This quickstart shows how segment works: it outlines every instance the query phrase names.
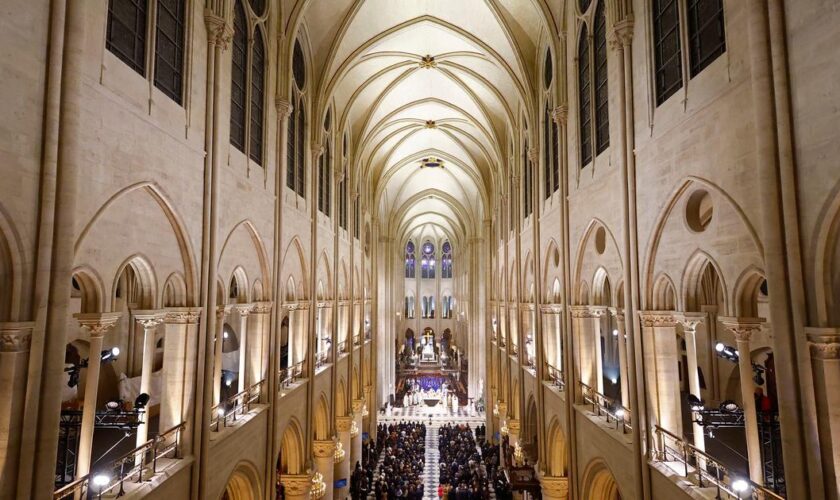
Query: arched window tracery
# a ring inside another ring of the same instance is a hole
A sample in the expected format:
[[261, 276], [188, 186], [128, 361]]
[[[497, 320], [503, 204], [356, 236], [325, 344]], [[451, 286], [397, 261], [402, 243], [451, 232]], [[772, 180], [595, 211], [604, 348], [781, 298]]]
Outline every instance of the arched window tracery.
[[421, 279], [435, 279], [435, 249], [433, 243], [430, 241], [426, 241], [423, 245], [422, 249], [421, 266]]
[[452, 250], [451, 245], [449, 241], [445, 241], [442, 246], [441, 267], [441, 278], [448, 279], [452, 279]]
[[296, 40], [293, 51], [292, 68], [293, 72], [291, 103], [293, 107], [289, 120], [287, 130], [287, 161], [286, 186], [294, 191], [299, 196], [305, 198], [305, 136], [306, 126], [305, 97], [306, 69], [303, 51], [299, 40]]
[[[262, 164], [263, 154], [265, 75], [266, 54], [261, 25], [256, 25], [253, 32], [249, 31], [248, 17], [241, 1], [235, 3], [234, 16], [234, 31], [232, 47], [230, 128], [230, 143], [244, 153], [257, 164]], [[253, 37], [253, 43], [249, 43], [249, 37]]]
[[415, 250], [414, 242], [410, 239], [406, 245], [405, 254], [405, 278], [415, 278], [415, 269], [416, 265]]

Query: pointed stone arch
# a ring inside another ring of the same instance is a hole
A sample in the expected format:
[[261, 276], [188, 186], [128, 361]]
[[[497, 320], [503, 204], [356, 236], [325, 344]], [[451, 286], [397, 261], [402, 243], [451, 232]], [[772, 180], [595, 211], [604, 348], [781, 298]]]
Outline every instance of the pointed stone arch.
[[24, 310], [28, 301], [23, 295], [23, 284], [24, 278], [28, 272], [22, 240], [5, 208], [0, 203], [0, 322], [18, 320], [27, 314]]
[[[743, 210], [725, 190], [707, 179], [688, 175], [677, 183], [656, 219], [645, 253], [646, 257], [642, 267], [643, 309], [655, 309], [652, 305], [655, 301], [654, 288], [661, 273], [679, 276], [685, 268], [685, 263], [676, 256], [703, 251], [710, 261], [716, 262], [718, 274], [722, 280], [728, 276], [737, 276], [746, 268], [752, 266], [763, 267], [763, 247], [756, 231]], [[709, 195], [714, 215], [704, 228], [692, 228], [687, 215], [694, 195], [704, 189]], [[730, 312], [733, 306], [732, 291], [725, 287], [726, 302]], [[663, 246], [671, 249], [666, 256], [661, 256], [659, 250]], [[719, 220], [731, 221], [725, 224], [718, 224]]]
[[608, 466], [602, 459], [595, 459], [588, 464], [584, 472], [583, 477], [582, 489], [583, 493], [582, 500], [619, 500], [622, 498], [615, 478]]
[[328, 401], [324, 393], [321, 393], [317, 403], [313, 421], [313, 437], [317, 440], [324, 440], [329, 439], [330, 422], [329, 421], [329, 406]]
[[195, 253], [183, 219], [174, 207], [174, 203], [169, 198], [161, 187], [152, 181], [142, 181], [126, 187], [118, 191], [109, 198], [103, 204], [94, 214], [80, 232], [75, 242], [74, 249], [77, 259], [84, 258], [82, 254], [87, 237], [96, 227], [98, 221], [104, 217], [108, 211], [120, 201], [136, 191], [141, 191], [149, 196], [159, 207], [163, 215], [167, 220], [177, 244], [186, 286], [186, 299], [189, 306], [197, 304], [196, 289], [198, 279], [195, 260]]
[[290, 277], [296, 286], [295, 293], [297, 300], [303, 300], [309, 297], [308, 284], [307, 286], [308, 272], [306, 264], [307, 260], [301, 240], [296, 235], [289, 243], [286, 249], [283, 257], [282, 274], [284, 278], [284, 282], [289, 283]]
[[568, 472], [568, 452], [566, 435], [560, 422], [555, 416], [549, 425], [549, 430], [547, 434], [547, 442], [545, 448], [548, 453], [546, 460], [549, 474], [553, 476], [567, 476]]
[[304, 450], [304, 442], [300, 424], [295, 418], [291, 418], [283, 431], [281, 439], [280, 452], [278, 459], [278, 469], [281, 474], [299, 474], [303, 472], [304, 467], [306, 460], [306, 454]]

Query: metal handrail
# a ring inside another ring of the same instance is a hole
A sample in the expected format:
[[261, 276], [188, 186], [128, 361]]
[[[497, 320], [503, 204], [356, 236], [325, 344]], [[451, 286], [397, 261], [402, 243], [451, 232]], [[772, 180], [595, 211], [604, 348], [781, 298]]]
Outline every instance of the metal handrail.
[[287, 388], [302, 377], [305, 360], [304, 360], [278, 371], [278, 388]]
[[144, 482], [143, 472], [150, 461], [152, 465], [152, 475], [156, 474], [157, 460], [170, 452], [175, 452], [171, 458], [178, 458], [181, 431], [185, 430], [186, 422], [182, 422], [149, 440], [113, 461], [107, 466], [100, 468], [81, 477], [55, 491], [53, 495], [53, 500], [61, 500], [77, 497], [82, 498], [88, 496], [91, 491], [90, 483], [93, 478], [101, 476], [108, 478], [107, 484], [96, 485], [96, 494], [101, 495], [109, 492], [119, 486], [119, 492], [115, 495], [119, 497], [125, 494], [125, 481], [137, 476], [136, 483]]
[[217, 432], [221, 426], [226, 426], [229, 420], [236, 421], [237, 415], [241, 416], [250, 411], [250, 406], [259, 400], [265, 380], [261, 380], [243, 391], [230, 397], [211, 408], [211, 419], [210, 423], [211, 427], [214, 425]]
[[561, 391], [565, 391], [565, 379], [564, 372], [560, 369], [548, 363], [546, 373], [547, 371], [548, 376]]
[[622, 432], [626, 433], [628, 429], [632, 431], [632, 412], [615, 400], [599, 392], [581, 381], [579, 381], [583, 398], [587, 404], [592, 404], [593, 410], [600, 416], [605, 414], [608, 424], [611, 417], [616, 424], [617, 429], [619, 424], [622, 426]]
[[[700, 488], [714, 486], [717, 490], [717, 498], [722, 498], [721, 493], [727, 494], [726, 498], [743, 499], [745, 492], [735, 492], [733, 484], [737, 479], [730, 475], [726, 467], [719, 461], [693, 444], [661, 427], [654, 425], [654, 433], [656, 437], [657, 453], [654, 458], [659, 461], [674, 461], [681, 462], [684, 466], [684, 477]], [[748, 498], [759, 500], [784, 500], [785, 497], [763, 486], [753, 482], [747, 477], [737, 478], [744, 481], [750, 490]], [[689, 467], [693, 467], [693, 471], [689, 471]], [[672, 443], [668, 444], [669, 439]]]

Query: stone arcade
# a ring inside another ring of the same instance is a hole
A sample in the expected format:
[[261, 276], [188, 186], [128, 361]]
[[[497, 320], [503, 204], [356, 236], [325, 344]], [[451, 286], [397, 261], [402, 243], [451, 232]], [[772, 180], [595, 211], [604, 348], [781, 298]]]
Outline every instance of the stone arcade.
[[840, 13], [833, 0], [4, 0], [0, 17], [0, 175], [0, 499], [138, 498], [167, 499], [334, 499], [400, 492], [412, 498], [487, 496], [549, 499], [840, 498]]

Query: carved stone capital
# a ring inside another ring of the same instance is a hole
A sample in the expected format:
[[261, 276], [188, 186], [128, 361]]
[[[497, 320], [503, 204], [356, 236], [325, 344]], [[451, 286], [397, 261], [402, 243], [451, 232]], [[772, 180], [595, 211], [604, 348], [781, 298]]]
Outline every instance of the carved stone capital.
[[252, 304], [252, 308], [251, 313], [256, 314], [269, 314], [273, 307], [273, 302], [269, 301], [259, 301], [261, 302], [256, 302]]
[[35, 322], [7, 322], [5, 323], [0, 323], [0, 352], [28, 352], [30, 349], [32, 332]]
[[311, 490], [312, 482], [311, 476], [307, 474], [302, 474], [288, 475], [284, 474], [280, 476], [280, 480], [285, 490], [285, 494], [296, 497], [307, 495]]
[[351, 416], [340, 416], [336, 418], [336, 432], [350, 432], [353, 420]]
[[607, 308], [602, 306], [578, 305], [570, 306], [571, 314], [573, 318], [598, 318], [603, 316], [607, 312]]
[[239, 304], [233, 305], [233, 310], [235, 310], [240, 317], [245, 317], [249, 315], [252, 311], [254, 307], [254, 304]]
[[628, 47], [632, 44], [634, 22], [632, 15], [624, 19], [615, 23], [608, 37], [608, 45], [614, 50], [616, 50]]
[[625, 316], [623, 308], [616, 308], [612, 307], [608, 309], [613, 318], [615, 318], [618, 323], [623, 325], [625, 321]]
[[182, 308], [166, 308], [164, 321], [168, 324], [195, 324], [199, 321], [202, 308], [199, 307], [195, 308], [186, 307]]
[[131, 312], [136, 322], [140, 324], [145, 329], [153, 329], [164, 322], [166, 315], [166, 311], [162, 310], [136, 310]]
[[216, 314], [217, 320], [222, 321], [223, 321], [226, 314], [227, 314], [227, 310], [225, 306], [217, 306], [216, 310]]
[[225, 51], [228, 47], [234, 34], [234, 30], [232, 21], [233, 17], [232, 8], [231, 12], [217, 13], [209, 9], [205, 9], [205, 22], [207, 30], [208, 43], [211, 45], [218, 45]]
[[735, 336], [737, 342], [749, 342], [753, 335], [759, 333], [765, 320], [758, 318], [720, 317], [719, 319], [723, 326]]
[[509, 419], [507, 423], [508, 431], [511, 434], [518, 435], [521, 429], [521, 424], [519, 420], [517, 419]]
[[78, 313], [73, 316], [78, 320], [80, 325], [83, 330], [87, 331], [92, 338], [97, 337], [103, 337], [119, 320], [122, 313], [118, 312], [113, 312], [109, 313]]
[[826, 360], [840, 360], [840, 328], [805, 328], [806, 331], [811, 357], [815, 359]]
[[682, 325], [684, 332], [688, 334], [694, 334], [698, 326], [704, 322], [706, 318], [706, 315], [702, 313], [693, 313], [687, 312], [677, 316], [677, 320], [680, 325]]
[[317, 163], [318, 160], [320, 156], [324, 153], [325, 149], [323, 146], [318, 146], [311, 149], [312, 161], [313, 164]]
[[551, 112], [551, 116], [554, 122], [560, 125], [566, 125], [568, 118], [568, 104], [561, 104], [553, 109]]
[[278, 118], [282, 120], [286, 119], [290, 116], [294, 109], [294, 107], [290, 101], [284, 97], [280, 97], [275, 100], [275, 108], [278, 114]]
[[674, 312], [670, 311], [639, 311], [639, 316], [643, 327], [676, 327], [677, 321]]
[[313, 443], [313, 455], [317, 458], [333, 458], [336, 445], [333, 440], [314, 440]]
[[365, 399], [354, 399], [351, 405], [352, 411], [354, 415], [360, 415], [364, 412], [365, 406]]
[[542, 489], [542, 493], [543, 497], [551, 500], [558, 499], [567, 499], [569, 494], [569, 481], [568, 477], [554, 476], [541, 476], [539, 479]]
[[499, 415], [503, 417], [507, 415], [508, 407], [506, 402], [504, 401], [500, 401], [497, 403], [497, 407]]

